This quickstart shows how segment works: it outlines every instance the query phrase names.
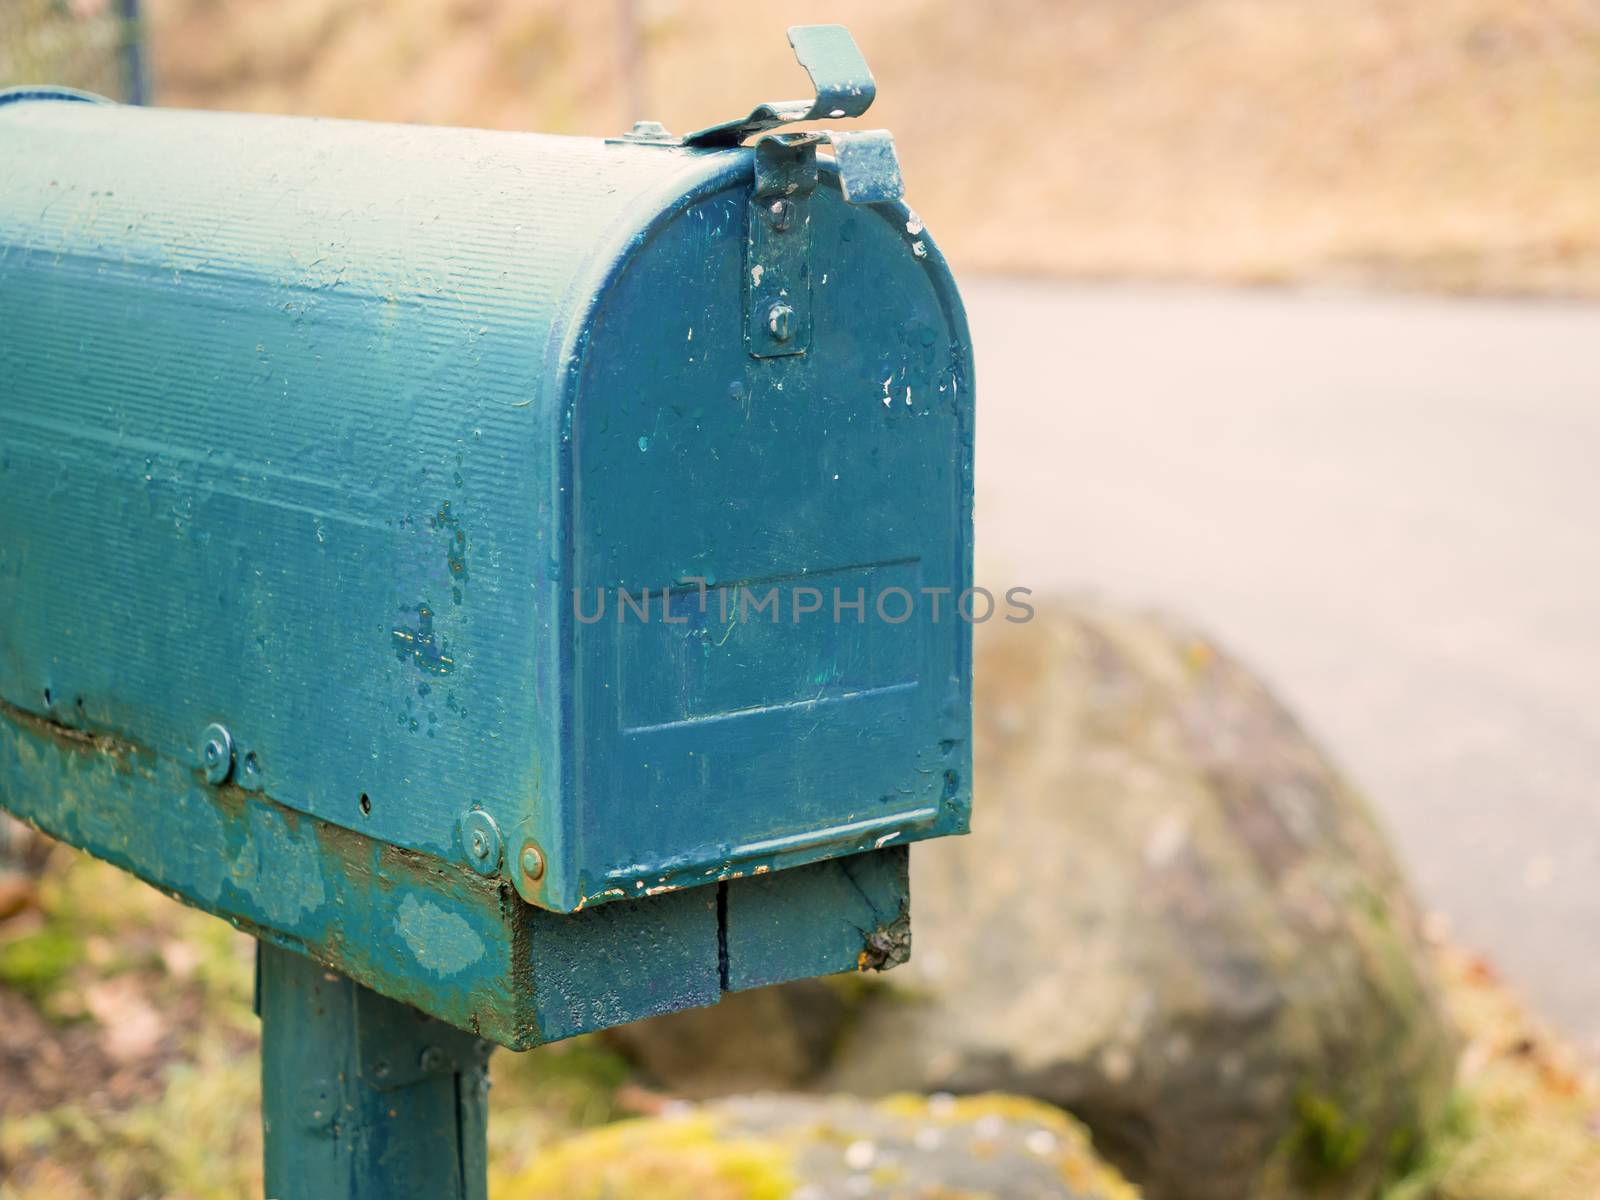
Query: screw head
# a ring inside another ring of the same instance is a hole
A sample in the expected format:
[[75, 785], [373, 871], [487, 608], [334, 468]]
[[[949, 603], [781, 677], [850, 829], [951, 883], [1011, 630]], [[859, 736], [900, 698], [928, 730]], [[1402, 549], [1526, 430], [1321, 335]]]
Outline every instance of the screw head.
[[634, 141], [660, 142], [673, 140], [672, 135], [662, 123], [652, 120], [637, 120], [628, 133], [624, 135], [625, 140]]
[[536, 844], [529, 842], [522, 849], [519, 860], [523, 875], [529, 880], [535, 881], [543, 877], [545, 869], [545, 858]]
[[473, 809], [464, 815], [461, 821], [461, 835], [469, 866], [475, 871], [484, 875], [491, 875], [500, 868], [502, 853], [502, 837], [497, 825], [492, 817], [481, 809]]
[[233, 769], [233, 743], [229, 731], [219, 724], [210, 724], [203, 730], [200, 740], [199, 755], [202, 768], [208, 782], [219, 785], [226, 781]]
[[795, 314], [791, 306], [778, 301], [769, 308], [767, 316], [767, 327], [772, 338], [779, 343], [786, 343], [793, 337]]
[[426, 1073], [431, 1073], [439, 1070], [444, 1064], [444, 1054], [438, 1047], [428, 1046], [423, 1049], [419, 1056], [419, 1069]]
[[772, 201], [766, 209], [769, 222], [775, 230], [781, 232], [787, 230], [792, 224], [795, 210], [793, 202], [787, 199], [778, 198]]

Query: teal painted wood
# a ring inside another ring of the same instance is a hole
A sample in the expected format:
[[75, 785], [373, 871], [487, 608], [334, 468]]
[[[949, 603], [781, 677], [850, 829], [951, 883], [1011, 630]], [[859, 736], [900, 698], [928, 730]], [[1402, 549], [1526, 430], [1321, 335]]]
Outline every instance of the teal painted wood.
[[906, 846], [563, 915], [525, 904], [504, 880], [486, 878], [454, 862], [410, 852], [296, 812], [233, 785], [210, 787], [200, 771], [113, 739], [75, 733], [0, 705], [0, 797], [11, 811], [49, 833], [135, 873], [176, 898], [222, 916], [267, 942], [312, 956], [367, 986], [495, 1042], [520, 1049], [683, 1008], [715, 1003], [724, 992], [788, 978], [894, 965], [906, 952], [862, 962], [904, 926]]
[[809, 977], [804, 964], [838, 960], [841, 949], [855, 950], [855, 959], [837, 969], [882, 970], [905, 961], [910, 954], [909, 848], [904, 847], [829, 861], [825, 864], [744, 880], [730, 890], [723, 921], [725, 990], [738, 991]]
[[[567, 912], [966, 829], [969, 809], [969, 634], [950, 598], [970, 583], [972, 379], [968, 335], [954, 286], [934, 245], [903, 205], [846, 206], [828, 170], [810, 206], [811, 343], [805, 353], [757, 359], [744, 346], [744, 245], [752, 152], [606, 144], [597, 140], [29, 101], [0, 106], [0, 701], [57, 727], [115, 739], [185, 779], [162, 803], [226, 806], [199, 780], [201, 731], [218, 722], [232, 733], [235, 784], [277, 805], [446, 867], [468, 863], [459, 821], [480, 806], [506, 835], [505, 872], [526, 899]], [[788, 621], [791, 603], [808, 587], [867, 595], [868, 619]], [[733, 586], [778, 590], [786, 620], [727, 623], [716, 611]], [[81, 842], [155, 878], [168, 847], [105, 844], [89, 829]], [[920, 598], [910, 622], [873, 618], [873, 593], [895, 587]], [[652, 590], [654, 620], [619, 624], [616, 589]], [[584, 625], [571, 601], [608, 592], [607, 619]], [[247, 922], [261, 919], [226, 889], [210, 904]], [[538, 879], [522, 870], [524, 842], [540, 848]], [[939, 622], [921, 589], [947, 589]], [[702, 610], [694, 578], [717, 584]], [[129, 791], [154, 808], [154, 784]]]
[[259, 957], [257, 1007], [262, 1023], [262, 1104], [266, 1198], [276, 1200], [487, 1200], [487, 1068], [490, 1044], [442, 1024], [410, 1008], [360, 986], [295, 953], [263, 945]]

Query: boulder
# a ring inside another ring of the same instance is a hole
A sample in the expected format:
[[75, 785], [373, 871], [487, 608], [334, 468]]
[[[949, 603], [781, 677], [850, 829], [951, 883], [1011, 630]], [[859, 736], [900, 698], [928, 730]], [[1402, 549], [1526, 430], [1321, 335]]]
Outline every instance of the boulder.
[[[814, 1085], [871, 1094], [887, 1091], [1019, 1092], [1081, 1116], [1101, 1150], [1154, 1200], [1231, 1200], [1304, 1196], [1365, 1198], [1416, 1154], [1443, 1110], [1455, 1054], [1412, 899], [1369, 810], [1261, 681], [1203, 636], [1163, 619], [1083, 605], [1045, 610], [1030, 624], [981, 626], [977, 646], [974, 835], [917, 847], [912, 857], [914, 955], [881, 996], [836, 1019], [836, 1035], [810, 1066]], [[672, 1019], [628, 1030], [624, 1043], [653, 1063], [647, 1044], [668, 1039], [679, 1063], [709, 1063], [745, 1013], [770, 1030], [772, 1003], [754, 996], [722, 1005], [708, 1036], [686, 1041], [689, 1026]], [[693, 1068], [658, 1080], [692, 1090], [706, 1080]]]
[[496, 1194], [586, 1200], [647, 1196], [655, 1200], [943, 1200], [961, 1197], [991, 1197], [1000, 1200], [1138, 1200], [1137, 1192], [1095, 1156], [1079, 1123], [1042, 1103], [1011, 1097], [895, 1097], [871, 1103], [849, 1098], [768, 1095], [735, 1098], [654, 1118], [624, 1122], [571, 1138], [541, 1153], [530, 1169], [498, 1185]]
[[617, 1047], [652, 1080], [668, 1083], [678, 1095], [706, 1098], [743, 1092], [798, 1088], [813, 1082], [832, 1057], [840, 1036], [856, 1010], [852, 995], [832, 981], [811, 979], [776, 987], [766, 987], [729, 995], [719, 1005], [689, 1010], [608, 1031], [602, 1038]]

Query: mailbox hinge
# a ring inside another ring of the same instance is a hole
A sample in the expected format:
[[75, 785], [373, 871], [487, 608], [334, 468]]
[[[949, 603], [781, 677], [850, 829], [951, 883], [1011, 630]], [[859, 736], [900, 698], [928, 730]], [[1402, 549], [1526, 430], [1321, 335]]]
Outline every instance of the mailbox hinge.
[[841, 25], [791, 26], [787, 36], [798, 60], [813, 82], [812, 100], [762, 102], [744, 117], [714, 125], [675, 139], [657, 122], [639, 122], [631, 133], [613, 141], [646, 145], [717, 149], [741, 147], [753, 136], [754, 179], [748, 215], [744, 289], [747, 343], [753, 357], [774, 357], [803, 353], [809, 348], [812, 328], [811, 306], [809, 201], [818, 181], [817, 148], [824, 141], [831, 145], [843, 200], [857, 205], [896, 202], [903, 193], [903, 183], [891, 135], [886, 130], [770, 132], [791, 122], [860, 117], [876, 97], [876, 83], [850, 33]]

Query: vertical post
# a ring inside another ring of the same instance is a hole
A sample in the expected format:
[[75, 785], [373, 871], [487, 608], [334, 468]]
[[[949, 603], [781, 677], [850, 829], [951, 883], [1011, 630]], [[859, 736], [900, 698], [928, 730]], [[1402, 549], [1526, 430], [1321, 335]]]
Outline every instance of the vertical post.
[[141, 17], [139, 0], [119, 0], [119, 49], [123, 79], [123, 100], [130, 105], [143, 105], [148, 103], [148, 91], [144, 57], [145, 30]]
[[487, 1066], [490, 1044], [367, 989], [301, 955], [259, 943], [256, 1007], [262, 1022], [262, 1110], [265, 1138], [265, 1194], [268, 1200], [487, 1200]]

